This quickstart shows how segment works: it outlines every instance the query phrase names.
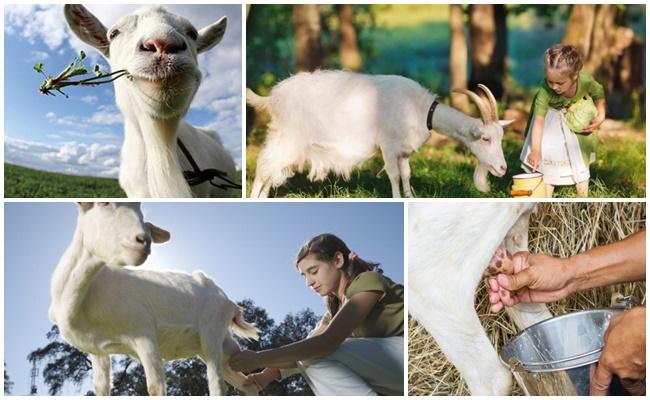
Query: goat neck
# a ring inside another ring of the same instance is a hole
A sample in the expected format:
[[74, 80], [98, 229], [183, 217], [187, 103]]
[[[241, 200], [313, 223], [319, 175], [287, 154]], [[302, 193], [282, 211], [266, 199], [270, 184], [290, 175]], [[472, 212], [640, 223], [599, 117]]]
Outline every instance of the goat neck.
[[52, 300], [49, 312], [50, 321], [60, 326], [69, 325], [81, 312], [81, 308], [90, 285], [97, 272], [105, 265], [101, 260], [90, 253], [83, 245], [83, 235], [79, 226], [75, 230], [72, 241], [61, 258], [55, 270], [52, 278], [51, 291]]
[[482, 121], [476, 118], [470, 117], [452, 107], [439, 103], [436, 108], [431, 120], [432, 129], [437, 132], [443, 134], [460, 141], [466, 145], [477, 139], [473, 132], [476, 132], [478, 127], [482, 125]]
[[[144, 169], [149, 197], [192, 197], [192, 193], [183, 175], [178, 157], [176, 144], [178, 128], [182, 117], [177, 116], [166, 119], [157, 118], [144, 112], [133, 113], [124, 113], [127, 118], [132, 119], [131, 123], [125, 123], [125, 135], [137, 136], [136, 141], [129, 138], [125, 139], [123, 158], [133, 157], [140, 160], [144, 160]], [[128, 146], [134, 143], [141, 143], [140, 148], [129, 148]], [[129, 165], [131, 160], [122, 160]]]

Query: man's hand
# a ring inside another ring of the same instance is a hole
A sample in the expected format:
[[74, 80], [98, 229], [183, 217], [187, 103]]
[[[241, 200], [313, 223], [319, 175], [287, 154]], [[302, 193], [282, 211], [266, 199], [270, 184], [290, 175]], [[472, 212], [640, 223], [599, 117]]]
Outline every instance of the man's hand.
[[605, 345], [599, 361], [592, 376], [590, 389], [591, 395], [607, 395], [613, 375], [617, 375], [621, 380], [622, 385], [633, 395], [641, 395], [645, 393], [645, 386], [639, 381], [645, 377], [645, 307], [637, 307], [612, 319], [604, 337]]
[[[490, 292], [489, 298], [492, 305], [492, 312], [498, 312], [505, 306], [512, 306], [520, 302], [528, 302], [541, 303], [563, 299], [572, 293], [571, 279], [572, 275], [571, 267], [566, 259], [558, 258], [542, 254], [534, 254], [527, 252], [520, 252], [512, 256], [511, 266], [512, 272], [506, 271], [489, 280]], [[507, 290], [511, 293], [503, 293]]]

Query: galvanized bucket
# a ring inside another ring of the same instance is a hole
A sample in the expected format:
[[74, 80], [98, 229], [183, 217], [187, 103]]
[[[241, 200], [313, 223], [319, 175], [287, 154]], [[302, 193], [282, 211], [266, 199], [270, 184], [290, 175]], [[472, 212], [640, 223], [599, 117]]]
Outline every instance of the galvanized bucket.
[[571, 313], [545, 320], [529, 327], [510, 340], [500, 351], [501, 361], [510, 369], [519, 385], [527, 395], [571, 395], [576, 396], [589, 395], [590, 383], [590, 368], [600, 357], [604, 343], [604, 334], [608, 327], [611, 319], [622, 310], [613, 309], [596, 309]]

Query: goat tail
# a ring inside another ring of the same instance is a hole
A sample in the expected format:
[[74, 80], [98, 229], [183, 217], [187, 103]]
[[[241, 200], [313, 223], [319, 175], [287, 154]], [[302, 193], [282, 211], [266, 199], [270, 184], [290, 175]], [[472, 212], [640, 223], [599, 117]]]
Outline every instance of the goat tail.
[[250, 323], [245, 321], [242, 308], [234, 304], [235, 308], [235, 314], [231, 322], [231, 328], [233, 333], [237, 336], [241, 338], [248, 339], [253, 339], [257, 340], [259, 337], [259, 330], [254, 323]]
[[254, 108], [258, 111], [264, 111], [269, 112], [269, 98], [267, 97], [261, 96], [252, 91], [249, 87], [246, 90], [246, 103]]

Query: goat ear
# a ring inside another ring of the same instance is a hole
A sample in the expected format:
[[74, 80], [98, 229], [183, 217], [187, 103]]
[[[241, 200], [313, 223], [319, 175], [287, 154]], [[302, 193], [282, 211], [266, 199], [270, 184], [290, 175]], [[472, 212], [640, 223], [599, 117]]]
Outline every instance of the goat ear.
[[199, 31], [197, 42], [197, 52], [200, 53], [209, 50], [220, 42], [225, 32], [227, 24], [227, 18], [228, 17], [224, 16], [215, 23], [204, 28]]
[[500, 126], [504, 127], [514, 122], [516, 120], [514, 119], [510, 120], [499, 120], [498, 122]]
[[162, 243], [167, 242], [170, 238], [170, 233], [167, 231], [152, 224], [153, 223], [146, 222], [146, 226], [149, 228], [151, 236], [153, 243]]
[[84, 213], [91, 209], [93, 207], [94, 203], [90, 202], [77, 202], [77, 206], [79, 210], [80, 213]]
[[92, 46], [102, 53], [105, 57], [109, 58], [109, 42], [107, 38], [107, 29], [94, 15], [83, 6], [78, 4], [66, 4], [64, 7], [64, 16], [70, 28], [80, 40]]

